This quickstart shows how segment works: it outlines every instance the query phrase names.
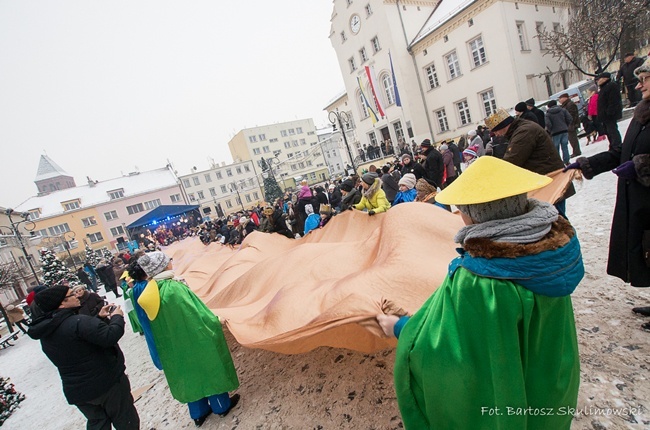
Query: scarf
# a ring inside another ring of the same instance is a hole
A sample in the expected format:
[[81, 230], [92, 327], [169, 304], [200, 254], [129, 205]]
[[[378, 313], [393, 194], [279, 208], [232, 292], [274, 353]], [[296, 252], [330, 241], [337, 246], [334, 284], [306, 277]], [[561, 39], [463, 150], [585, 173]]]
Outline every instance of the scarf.
[[650, 120], [650, 100], [642, 100], [636, 107], [634, 111], [634, 119], [638, 122], [643, 125], [647, 124]]
[[533, 199], [529, 199], [527, 212], [519, 216], [503, 219], [493, 220], [478, 224], [469, 225], [462, 228], [456, 235], [454, 239], [455, 242], [461, 244], [470, 239], [477, 238], [487, 238], [497, 242], [524, 243], [530, 243], [538, 241], [546, 235], [551, 229], [551, 224], [558, 219], [558, 212], [551, 204]]

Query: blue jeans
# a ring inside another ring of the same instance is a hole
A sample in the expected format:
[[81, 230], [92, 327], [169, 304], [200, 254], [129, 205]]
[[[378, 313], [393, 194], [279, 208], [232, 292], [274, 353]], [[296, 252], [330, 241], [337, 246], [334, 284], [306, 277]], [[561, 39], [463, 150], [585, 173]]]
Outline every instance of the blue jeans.
[[570, 155], [568, 147], [568, 133], [567, 132], [552, 136], [553, 143], [559, 154], [560, 150], [560, 146], [562, 153], [562, 159], [565, 165], [569, 164], [570, 160]]
[[226, 393], [216, 394], [187, 404], [189, 409], [190, 417], [193, 419], [197, 419], [207, 414], [210, 410], [217, 415], [223, 413], [229, 409], [231, 403], [229, 394], [227, 391]]

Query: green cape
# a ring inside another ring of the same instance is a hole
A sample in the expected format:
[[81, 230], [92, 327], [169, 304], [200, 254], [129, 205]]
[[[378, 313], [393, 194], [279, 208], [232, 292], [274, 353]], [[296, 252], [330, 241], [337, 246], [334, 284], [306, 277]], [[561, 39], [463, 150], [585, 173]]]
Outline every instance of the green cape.
[[209, 396], [235, 390], [239, 385], [235, 368], [218, 318], [207, 307], [184, 283], [171, 279], [157, 280], [160, 293], [160, 309], [156, 317], [151, 323], [152, 332], [167, 381], [174, 399], [186, 403], [199, 400]]
[[414, 430], [435, 429], [569, 429], [572, 418], [571, 408], [576, 406], [579, 382], [579, 359], [574, 317], [570, 296], [552, 298], [535, 294], [519, 285], [509, 281], [476, 276], [463, 268], [459, 268], [451, 281], [448, 277], [442, 285], [407, 323], [400, 334], [395, 361], [395, 389], [405, 428]]

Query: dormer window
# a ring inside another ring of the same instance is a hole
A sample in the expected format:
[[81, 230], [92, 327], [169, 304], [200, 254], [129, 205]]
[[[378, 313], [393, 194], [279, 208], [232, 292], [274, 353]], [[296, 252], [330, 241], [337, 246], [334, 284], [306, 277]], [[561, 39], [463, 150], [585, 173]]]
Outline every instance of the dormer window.
[[118, 190], [113, 190], [108, 192], [110, 199], [113, 200], [121, 198], [125, 197], [124, 196], [124, 190], [122, 189], [116, 189]]
[[40, 218], [41, 210], [42, 209], [38, 208], [36, 209], [32, 209], [27, 212], [29, 212], [29, 216], [28, 219], [32, 221]]
[[80, 208], [80, 200], [76, 200], [64, 202], [61, 203], [64, 209], [64, 211], [70, 211], [75, 210]]

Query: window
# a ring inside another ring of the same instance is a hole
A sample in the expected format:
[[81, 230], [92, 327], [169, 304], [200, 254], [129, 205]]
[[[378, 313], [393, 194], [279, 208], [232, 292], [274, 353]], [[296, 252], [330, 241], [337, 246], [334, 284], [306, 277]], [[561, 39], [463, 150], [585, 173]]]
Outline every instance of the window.
[[342, 43], [346, 42], [347, 38], [345, 31], [340, 32], [341, 40]]
[[295, 129], [291, 128], [293, 129], [289, 129], [288, 131], [290, 136], [291, 135], [295, 135]]
[[254, 192], [253, 195], [254, 199], [258, 200], [259, 199], [259, 195], [258, 192]]
[[222, 179], [222, 174], [219, 170], [217, 173], [216, 171], [216, 175], [217, 179]]
[[556, 33], [561, 32], [561, 27], [560, 23], [554, 22], [553, 25], [553, 31]]
[[30, 210], [28, 219], [32, 221], [40, 218], [40, 209], [36, 209], [34, 210]]
[[212, 179], [210, 173], [206, 173], [204, 176], [206, 183], [212, 182]]
[[545, 27], [543, 22], [536, 22], [536, 29], [539, 46], [540, 50], [546, 50], [547, 48], [543, 40], [543, 39], [539, 36], [545, 32]]
[[287, 135], [288, 135], [286, 130], [281, 130], [281, 136], [283, 137], [287, 137]]
[[391, 105], [395, 103], [395, 98], [394, 89], [390, 75], [386, 73], [381, 78], [381, 82], [384, 90], [385, 98], [386, 96], [387, 105]]
[[230, 200], [226, 200], [226, 207], [228, 208], [232, 208], [233, 206], [231, 201]]
[[194, 177], [192, 178], [194, 185], [198, 186], [199, 184], [200, 186], [200, 182], [198, 177]]
[[400, 139], [404, 139], [404, 134], [402, 126], [401, 121], [398, 121], [393, 124], [393, 125], [395, 132], [395, 134], [398, 140]]
[[299, 164], [298, 162], [298, 166], [300, 169], [304, 169], [305, 168], [305, 164], [304, 162], [300, 162]]
[[310, 179], [312, 180], [316, 180], [316, 176], [315, 172], [311, 172], [310, 175]]
[[471, 118], [467, 101], [465, 100], [461, 100], [463, 101], [456, 102], [456, 105], [458, 112], [461, 125], [467, 125], [471, 123]]
[[376, 53], [380, 51], [381, 49], [381, 47], [377, 36], [375, 36], [375, 37], [371, 39], [371, 44], [373, 49], [373, 53]]
[[118, 237], [116, 236], [124, 235], [125, 233], [123, 226], [117, 226], [110, 229], [110, 232], [113, 237]]
[[233, 176], [232, 171], [231, 169], [226, 169], [226, 174], [228, 177], [232, 177]]
[[141, 203], [138, 204], [129, 206], [126, 207], [127, 211], [128, 214], [131, 215], [141, 212], [145, 210], [143, 204]]
[[369, 60], [365, 47], [362, 47], [359, 51], [360, 62], [363, 63]]
[[251, 196], [248, 194], [246, 194], [245, 197], [247, 203], [251, 203], [252, 201]]
[[183, 184], [185, 188], [189, 188], [191, 185], [189, 179], [183, 179]]
[[371, 16], [373, 12], [372, 13], [372, 9], [369, 3], [365, 7], [366, 15], [367, 17]]
[[251, 177], [248, 181], [249, 186], [252, 187], [254, 186], [254, 179], [252, 178]]
[[257, 137], [254, 135], [252, 135], [248, 137], [250, 143], [253, 143], [257, 142]]
[[115, 210], [112, 211], [104, 213], [104, 216], [107, 221], [113, 220], [114, 219], [118, 219], [117, 211]]
[[364, 98], [361, 92], [357, 92], [357, 97], [359, 101], [361, 118], [364, 119], [369, 117], [369, 113], [367, 108], [365, 104]]
[[306, 140], [303, 138], [304, 139], [300, 139], [300, 145], [304, 145], [306, 144]]
[[528, 51], [529, 49], [528, 47], [526, 35], [524, 22], [519, 21], [517, 22], [516, 23], [517, 33], [520, 45], [520, 49], [523, 51]]
[[197, 194], [197, 198], [200, 199], [205, 199], [204, 192], [202, 191], [198, 191]]
[[291, 143], [289, 141], [285, 141], [287, 142], [284, 142], [284, 146], [285, 148], [289, 148], [291, 147]]
[[67, 202], [68, 203], [63, 203], [64, 211], [68, 211], [77, 209], [81, 208], [80, 207], [78, 199], [77, 201]]
[[427, 77], [427, 81], [429, 89], [431, 89], [435, 88], [439, 86], [439, 83], [436, 71], [435, 66], [433, 63], [425, 68], [425, 72]]
[[121, 189], [117, 190], [109, 191], [108, 193], [111, 200], [122, 198], [124, 197], [124, 194], [123, 189]]
[[493, 89], [490, 89], [486, 91], [479, 94], [484, 108], [484, 115], [486, 118], [496, 111], [497, 106], [494, 94]]
[[103, 237], [101, 233], [99, 232], [95, 233], [92, 233], [87, 235], [87, 237], [90, 241], [92, 243], [103, 241]]
[[240, 166], [236, 167], [236, 172], [237, 174], [241, 174], [242, 172], [242, 170]]
[[448, 68], [449, 76], [450, 81], [451, 80], [456, 78], [461, 75], [459, 63], [456, 51], [453, 51], [445, 57]]
[[303, 133], [302, 127], [296, 127], [296, 133], [299, 134]]
[[258, 137], [260, 141], [265, 141], [266, 139], [266, 138], [265, 134], [259, 134]]
[[97, 225], [97, 221], [96, 221], [94, 216], [90, 216], [92, 217], [89, 217], [81, 219], [84, 228], [86, 228], [92, 226]]
[[209, 188], [210, 195], [212, 196], [216, 196], [216, 192], [215, 188]]
[[48, 229], [49, 236], [55, 236], [60, 235], [66, 232], [70, 231], [70, 229], [67, 223], [63, 223], [65, 224], [56, 225], [48, 228]]
[[348, 60], [349, 65], [350, 69], [350, 72], [354, 72], [357, 68], [355, 62], [354, 57], [350, 57]]
[[269, 146], [265, 146], [262, 148], [264, 153], [268, 153], [270, 152], [270, 148]]
[[227, 189], [226, 185], [221, 185], [221, 192], [223, 193], [227, 193]]
[[372, 146], [376, 146], [377, 144], [377, 140], [376, 136], [374, 132], [369, 132], [371, 133], [368, 133], [370, 143]]
[[161, 203], [160, 199], [156, 199], [154, 200], [145, 202], [144, 205], [146, 210], [150, 210], [155, 208], [161, 205]]
[[295, 153], [287, 153], [287, 158], [293, 158], [294, 154]]
[[244, 167], [244, 171], [246, 172], [250, 172], [250, 168], [249, 165], [245, 164], [247, 165], [242, 166]]
[[293, 147], [298, 147], [299, 145], [298, 141], [296, 140], [292, 140], [291, 142]]
[[444, 132], [449, 131], [449, 126], [445, 110], [444, 108], [439, 110], [435, 111], [435, 114], [438, 121], [438, 124], [439, 132]]
[[181, 201], [181, 195], [179, 194], [175, 194], [170, 196], [170, 199], [172, 203], [176, 203]]
[[279, 140], [276, 138], [272, 138], [268, 141], [271, 142], [276, 142]]
[[482, 41], [482, 37], [477, 37], [469, 42], [469, 46], [472, 58], [473, 67], [477, 67], [487, 62], [486, 52]]
[[291, 169], [292, 171], [296, 171], [297, 170], [297, 166], [295, 164], [291, 164]]
[[195, 197], [194, 193], [189, 193], [188, 196], [189, 200], [192, 201], [196, 201], [196, 197]]

